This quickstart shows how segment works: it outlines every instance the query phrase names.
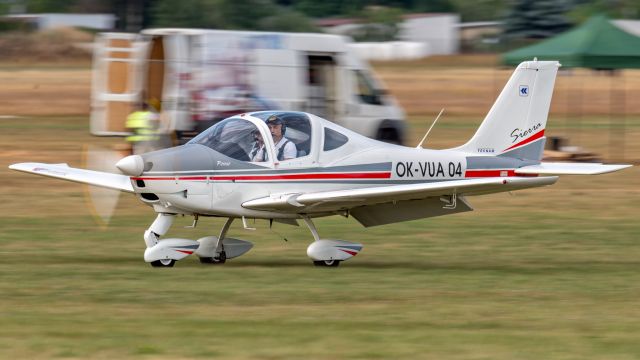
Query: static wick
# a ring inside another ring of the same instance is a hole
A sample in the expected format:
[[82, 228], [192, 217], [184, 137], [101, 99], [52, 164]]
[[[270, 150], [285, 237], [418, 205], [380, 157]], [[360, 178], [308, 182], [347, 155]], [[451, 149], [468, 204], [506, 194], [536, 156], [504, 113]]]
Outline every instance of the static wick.
[[446, 109], [442, 108], [440, 112], [435, 119], [431, 126], [426, 133], [416, 148], [418, 148], [422, 149], [422, 146], [427, 137], [434, 126], [444, 111]]

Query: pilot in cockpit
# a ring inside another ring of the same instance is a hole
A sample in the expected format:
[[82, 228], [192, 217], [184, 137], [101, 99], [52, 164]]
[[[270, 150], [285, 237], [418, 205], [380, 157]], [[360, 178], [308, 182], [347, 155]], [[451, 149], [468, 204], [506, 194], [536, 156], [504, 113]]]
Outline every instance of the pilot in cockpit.
[[274, 141], [275, 147], [275, 151], [277, 155], [277, 159], [281, 161], [292, 159], [297, 157], [297, 148], [295, 144], [284, 136], [286, 132], [286, 123], [276, 115], [271, 115], [266, 121]]
[[[266, 121], [274, 141], [275, 147], [275, 151], [277, 155], [277, 160], [282, 161], [292, 159], [297, 157], [297, 148], [295, 143], [285, 137], [286, 129], [286, 124], [283, 119], [280, 118], [276, 115], [271, 115]], [[260, 136], [260, 145], [258, 145], [259, 142], [257, 138], [254, 147], [256, 151], [251, 150], [251, 159], [255, 162], [267, 160], [264, 144]]]

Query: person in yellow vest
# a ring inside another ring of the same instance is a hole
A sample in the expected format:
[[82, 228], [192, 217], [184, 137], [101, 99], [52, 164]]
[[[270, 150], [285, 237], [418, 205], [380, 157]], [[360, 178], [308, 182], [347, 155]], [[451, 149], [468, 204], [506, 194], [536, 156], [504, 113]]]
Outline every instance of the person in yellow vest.
[[154, 143], [158, 138], [157, 132], [159, 121], [159, 115], [151, 109], [148, 103], [144, 102], [142, 105], [141, 109], [132, 113], [127, 117], [126, 124], [127, 128], [132, 134], [125, 139], [131, 144], [132, 152], [134, 154], [142, 153], [154, 150]]

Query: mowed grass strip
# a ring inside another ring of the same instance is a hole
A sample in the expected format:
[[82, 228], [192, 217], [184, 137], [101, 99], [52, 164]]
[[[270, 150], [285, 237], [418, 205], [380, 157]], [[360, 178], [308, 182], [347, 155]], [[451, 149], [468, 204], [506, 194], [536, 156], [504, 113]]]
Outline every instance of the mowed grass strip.
[[[194, 257], [183, 260], [171, 269], [154, 269], [142, 261], [144, 231], [155, 217], [151, 209], [123, 194], [110, 228], [104, 232], [94, 223], [84, 201], [82, 186], [10, 171], [5, 166], [18, 161], [64, 162], [80, 167], [82, 145], [86, 143], [108, 147], [119, 140], [89, 137], [87, 117], [3, 118], [0, 129], [6, 135], [1, 143], [0, 232], [0, 358], [84, 358], [357, 359], [632, 359], [640, 357], [640, 303], [640, 257], [638, 207], [640, 171], [636, 168], [615, 174], [592, 177], [564, 177], [552, 187], [470, 198], [475, 212], [364, 229], [352, 219], [334, 217], [316, 221], [322, 236], [363, 242], [364, 252], [336, 269], [313, 268], [304, 251], [312, 239], [307, 229], [276, 224], [272, 232], [265, 221], [257, 221], [258, 232], [247, 231], [235, 223], [229, 236], [250, 240], [256, 245], [249, 253], [222, 266], [203, 266]], [[475, 131], [474, 118], [450, 118], [451, 125], [431, 134], [430, 145], [454, 147]], [[180, 217], [167, 236], [195, 238], [218, 233], [222, 220], [204, 217], [196, 229], [185, 229], [192, 219]], [[425, 118], [415, 117], [410, 124], [426, 122]]]

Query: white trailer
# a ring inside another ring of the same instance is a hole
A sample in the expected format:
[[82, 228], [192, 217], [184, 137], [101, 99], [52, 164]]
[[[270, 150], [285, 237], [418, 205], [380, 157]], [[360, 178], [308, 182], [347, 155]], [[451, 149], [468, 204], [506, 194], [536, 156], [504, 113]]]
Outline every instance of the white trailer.
[[348, 49], [349, 39], [341, 36], [323, 34], [256, 32], [188, 29], [148, 29], [139, 34], [103, 33], [97, 36], [94, 53], [91, 124], [91, 133], [100, 136], [126, 135], [125, 121], [128, 114], [133, 111], [144, 101], [159, 107], [164, 129], [181, 137], [201, 131], [225, 117], [242, 112], [272, 109], [303, 111], [310, 112], [329, 119], [371, 138], [400, 143], [404, 140], [404, 113], [393, 97], [386, 92], [367, 64]]

